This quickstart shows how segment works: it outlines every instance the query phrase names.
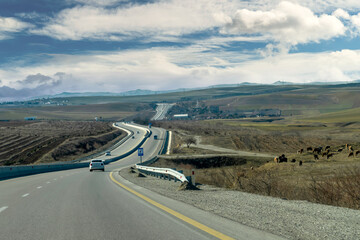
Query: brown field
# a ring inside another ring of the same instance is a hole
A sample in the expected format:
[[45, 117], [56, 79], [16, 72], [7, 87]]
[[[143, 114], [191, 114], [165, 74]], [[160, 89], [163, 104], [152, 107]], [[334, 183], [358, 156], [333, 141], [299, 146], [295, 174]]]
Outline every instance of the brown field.
[[60, 161], [68, 161], [91, 154], [97, 151], [101, 151], [115, 141], [120, 139], [126, 135], [123, 132], [115, 129], [107, 122], [73, 121], [0, 121], [0, 165], [13, 165]]

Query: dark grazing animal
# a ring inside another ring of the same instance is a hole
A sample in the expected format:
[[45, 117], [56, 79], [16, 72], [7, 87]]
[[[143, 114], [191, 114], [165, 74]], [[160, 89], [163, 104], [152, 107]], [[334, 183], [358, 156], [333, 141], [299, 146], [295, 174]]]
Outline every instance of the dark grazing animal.
[[279, 163], [283, 162], [287, 162], [287, 159], [283, 153], [280, 157], [279, 155]]
[[348, 157], [354, 156], [354, 152], [350, 152], [348, 155]]
[[300, 159], [299, 164], [299, 166], [302, 166], [303, 163]]
[[317, 154], [312, 155], [314, 156], [314, 160], [318, 160], [319, 158]]
[[294, 163], [296, 162], [296, 159], [292, 159], [291, 162]]
[[326, 146], [325, 149], [325, 150], [330, 149], [330, 146]]
[[312, 147], [307, 147], [306, 151], [307, 150], [308, 151], [312, 151], [313, 150]]
[[313, 149], [313, 153], [321, 154], [322, 148], [323, 147], [318, 147]]
[[326, 157], [328, 159], [333, 156], [333, 153], [329, 153], [331, 154], [327, 154]]
[[341, 148], [336, 151], [338, 152], [342, 152], [344, 150]]

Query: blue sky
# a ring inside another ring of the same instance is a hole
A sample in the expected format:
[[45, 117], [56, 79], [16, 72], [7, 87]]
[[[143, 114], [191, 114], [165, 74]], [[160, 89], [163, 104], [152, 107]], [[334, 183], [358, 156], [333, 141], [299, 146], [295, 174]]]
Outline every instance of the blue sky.
[[360, 79], [360, 1], [354, 0], [283, 1], [257, 0], [248, 1], [234, 0], [200, 0], [196, 1], [184, 0], [154, 1], [98, 0], [65, 0], [61, 1], [45, 0], [0, 0], [0, 100], [15, 99], [64, 92], [105, 91], [120, 92], [139, 88], [143, 89], [160, 90], [246, 82], [267, 83], [282, 81], [303, 83], [317, 81], [326, 82], [341, 81], [345, 82]]

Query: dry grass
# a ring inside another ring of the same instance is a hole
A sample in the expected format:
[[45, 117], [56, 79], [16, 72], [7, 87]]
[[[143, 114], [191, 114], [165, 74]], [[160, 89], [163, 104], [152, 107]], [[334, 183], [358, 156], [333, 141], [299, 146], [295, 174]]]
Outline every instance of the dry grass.
[[[355, 141], [359, 138], [350, 129], [348, 132], [341, 129], [334, 130], [326, 127], [315, 127], [319, 124], [311, 125], [313, 127], [296, 127], [300, 129], [287, 128], [285, 124], [281, 131], [279, 129], [280, 123], [276, 122], [272, 123], [254, 122], [250, 125], [239, 120], [217, 120], [215, 121], [170, 121], [156, 122], [155, 125], [171, 130], [182, 139], [192, 135], [201, 136], [202, 143], [236, 150], [271, 153], [278, 154], [296, 152], [300, 146], [306, 147], [309, 146], [340, 145], [345, 143], [345, 141]], [[276, 126], [274, 131], [272, 124]], [[252, 127], [256, 125], [259, 127]]]

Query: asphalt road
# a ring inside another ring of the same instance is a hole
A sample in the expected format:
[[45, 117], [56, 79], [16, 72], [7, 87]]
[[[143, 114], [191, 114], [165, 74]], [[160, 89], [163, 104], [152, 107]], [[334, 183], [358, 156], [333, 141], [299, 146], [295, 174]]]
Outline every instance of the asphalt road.
[[152, 119], [153, 120], [163, 120], [166, 116], [166, 115], [169, 110], [174, 104], [159, 103], [158, 105], [157, 103], [156, 113]]
[[[125, 159], [106, 165], [105, 172], [97, 171], [91, 172], [86, 168], [46, 173], [0, 181], [0, 239], [156, 239], [218, 239], [214, 236], [219, 236], [224, 239], [229, 236], [236, 239], [279, 239], [279, 237], [247, 227], [237, 223], [198, 209], [186, 204], [170, 199], [137, 186], [121, 178], [117, 173], [118, 169], [138, 162], [139, 158], [136, 152]], [[165, 131], [161, 129], [152, 128], [153, 133], [159, 136], [160, 140], [155, 140], [151, 137], [143, 145], [145, 158], [149, 158], [157, 154], [161, 146]], [[130, 138], [128, 143], [124, 146], [134, 146], [138, 140], [136, 135], [135, 139]], [[139, 197], [125, 188], [132, 189], [145, 198]], [[176, 213], [180, 213], [189, 219], [180, 219]], [[157, 204], [167, 207], [161, 209]], [[220, 233], [225, 235], [215, 235]]]

